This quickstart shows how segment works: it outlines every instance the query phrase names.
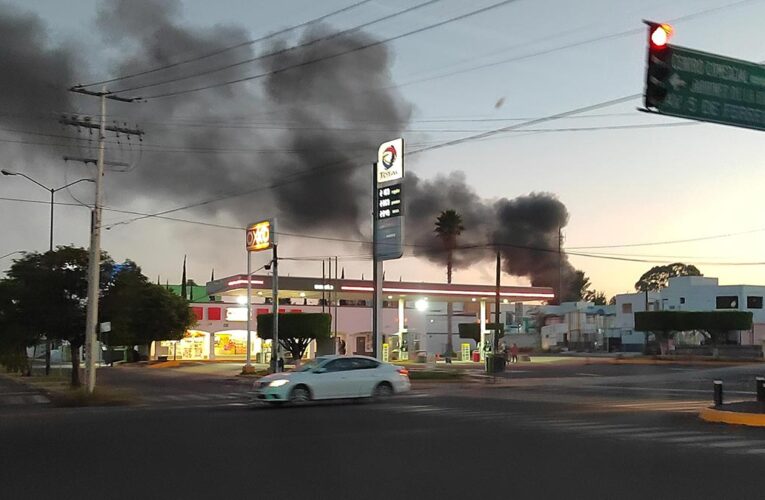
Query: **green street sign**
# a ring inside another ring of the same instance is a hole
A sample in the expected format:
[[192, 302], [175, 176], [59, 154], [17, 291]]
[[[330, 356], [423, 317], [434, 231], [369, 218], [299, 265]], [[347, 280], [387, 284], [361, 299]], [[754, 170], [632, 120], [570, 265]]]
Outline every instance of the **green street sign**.
[[672, 51], [666, 59], [668, 67], [661, 82], [654, 82], [666, 89], [666, 96], [660, 102], [650, 105], [658, 112], [662, 114], [765, 131], [765, 66], [758, 64], [676, 46], [668, 45], [666, 49]]

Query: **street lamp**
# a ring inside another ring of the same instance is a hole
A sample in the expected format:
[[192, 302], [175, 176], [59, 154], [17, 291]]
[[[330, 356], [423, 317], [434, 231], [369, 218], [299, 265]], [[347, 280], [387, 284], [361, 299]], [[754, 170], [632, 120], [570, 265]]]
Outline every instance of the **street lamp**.
[[23, 254], [24, 252], [20, 250], [18, 251], [14, 251], [0, 256], [0, 260], [9, 257], [18, 253], [19, 254]]
[[59, 191], [81, 182], [95, 182], [93, 179], [83, 178], [69, 183], [63, 186], [56, 188], [50, 188], [27, 175], [23, 173], [10, 171], [6, 169], [1, 169], [0, 173], [5, 176], [20, 176], [41, 187], [50, 193], [50, 224], [49, 247], [49, 251], [53, 250], [54, 214], [54, 199], [55, 193]]
[[[29, 176], [23, 173], [10, 171], [6, 169], [2, 169], [0, 172], [4, 176], [20, 176], [41, 187], [50, 193], [50, 223], [49, 246], [49, 251], [53, 251], [54, 212], [54, 199], [55, 193], [80, 182], [96, 182], [92, 179], [84, 178], [69, 183], [63, 186], [56, 188], [50, 188], [41, 183]], [[47, 333], [46, 336], [45, 369], [46, 376], [50, 374], [50, 349], [51, 345]]]

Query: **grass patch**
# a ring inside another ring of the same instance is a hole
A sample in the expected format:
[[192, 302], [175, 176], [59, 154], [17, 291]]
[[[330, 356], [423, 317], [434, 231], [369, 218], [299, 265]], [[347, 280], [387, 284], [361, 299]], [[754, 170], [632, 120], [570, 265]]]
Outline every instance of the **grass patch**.
[[120, 389], [98, 388], [90, 395], [84, 388], [71, 388], [67, 390], [51, 392], [49, 394], [50, 399], [55, 406], [64, 407], [105, 406], [123, 406], [135, 404], [138, 399], [133, 391]]
[[464, 377], [464, 373], [456, 370], [411, 370], [409, 373], [410, 380], [457, 380]]
[[257, 370], [250, 372], [241, 372], [238, 376], [250, 378], [259, 378], [267, 375], [271, 373], [270, 370], [266, 369], [261, 369], [263, 370]]

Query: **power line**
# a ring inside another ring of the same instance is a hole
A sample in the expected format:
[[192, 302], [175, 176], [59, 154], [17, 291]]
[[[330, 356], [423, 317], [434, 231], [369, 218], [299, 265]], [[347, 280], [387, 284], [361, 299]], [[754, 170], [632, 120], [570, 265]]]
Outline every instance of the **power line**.
[[122, 75], [108, 79], [82, 85], [82, 87], [89, 87], [98, 85], [102, 85], [149, 74], [179, 66], [185, 64], [202, 60], [208, 58], [233, 50], [258, 43], [307, 26], [313, 24], [320, 22], [328, 18], [355, 8], [372, 1], [373, 0], [363, 0], [306, 22], [277, 31], [261, 37], [218, 49], [208, 53], [178, 61], [174, 63], [166, 64], [149, 69], [129, 74]]
[[[638, 34], [645, 33], [645, 28], [641, 27], [610, 34], [603, 35], [580, 41], [564, 44], [559, 46], [491, 62], [472, 66], [452, 71], [429, 77], [413, 80], [392, 87], [398, 88], [440, 79], [465, 73], [519, 61], [553, 53], [560, 51], [578, 47], [596, 42]], [[723, 10], [760, 0], [741, 0], [725, 5], [707, 9], [683, 16], [668, 20], [673, 23], [689, 20]]]
[[[567, 252], [567, 255], [591, 258], [620, 261], [641, 263], [664, 264], [669, 263], [669, 260], [663, 260], [623, 257], [608, 256], [592, 254], [571, 252]], [[765, 261], [745, 262], [712, 262], [691, 261], [695, 265], [718, 266], [756, 266], [765, 265]]]
[[[274, 189], [293, 182], [298, 179], [310, 175], [315, 175], [332, 168], [336, 168], [340, 165], [347, 164], [343, 169], [356, 168], [355, 159], [350, 159], [331, 162], [307, 171], [296, 172], [279, 181], [266, 186], [257, 187], [235, 193], [222, 195], [217, 197], [162, 211], [156, 213], [156, 215], [163, 215], [191, 208], [208, 205], [216, 202], [257, 192], [268, 189]], [[550, 116], [478, 134], [419, 149], [407, 154], [411, 155], [487, 137], [526, 126], [545, 122], [576, 114], [583, 113], [634, 99], [640, 97], [641, 93], [591, 105]], [[127, 224], [153, 216], [147, 215], [112, 224], [110, 227]]]
[[695, 242], [712, 240], [756, 233], [765, 231], [765, 228], [760, 228], [741, 232], [727, 233], [691, 238], [653, 242], [647, 242], [611, 245], [585, 246], [569, 247], [570, 250], [591, 250], [600, 249], [623, 248], [655, 246]]
[[[510, 248], [531, 251], [550, 253], [559, 253], [558, 248], [539, 247], [502, 242], [456, 246], [456, 250], [485, 250], [501, 248]], [[666, 263], [670, 260], [657, 260], [660, 256], [655, 259], [638, 258], [631, 256], [626, 256], [578, 252], [573, 249], [564, 248], [565, 255], [610, 260], [646, 263]], [[291, 237], [315, 240], [358, 244], [372, 246], [372, 240], [333, 237], [285, 232], [280, 231], [276, 234], [281, 237]], [[238, 226], [210, 223], [201, 221], [159, 216], [153, 218], [239, 231], [245, 230], [245, 226]], [[684, 257], [699, 265], [716, 266], [752, 266], [765, 265], [765, 262], [756, 261], [750, 262], [729, 262], [699, 261], [693, 260], [701, 257]], [[48, 201], [1, 197], [0, 200], [49, 205]], [[417, 244], [403, 244], [403, 246], [410, 249], [425, 248], [432, 252], [438, 252], [442, 249], [433, 248], [429, 245]], [[140, 212], [115, 209], [104, 207], [104, 211], [127, 214], [140, 214]], [[71, 206], [80, 208], [84, 206], [77, 203], [55, 202], [55, 205]], [[743, 234], [765, 230], [761, 229], [736, 234]], [[364, 257], [364, 255], [355, 255], [350, 257]], [[676, 259], [676, 256], [669, 256], [668, 259]], [[718, 235], [722, 237], [727, 235]]]
[[[535, 53], [519, 56], [522, 59], [543, 55], [557, 51], [606, 39], [640, 32], [644, 32], [644, 28], [640, 28], [612, 34], [608, 34], [581, 42], [577, 42]], [[749, 3], [762, 0], [739, 0], [739, 1], [685, 15], [672, 19], [671, 22], [678, 22], [690, 20], [710, 14], [718, 11], [736, 7]], [[452, 73], [445, 74], [414, 81], [406, 82], [397, 85], [393, 85], [372, 90], [399, 88], [412, 84], [439, 79], [444, 77], [451, 76]], [[520, 59], [512, 58], [512, 59], [497, 63], [489, 63], [494, 65]], [[213, 85], [213, 86], [226, 85], [232, 83], [239, 83], [235, 81]], [[462, 70], [458, 70], [455, 74], [465, 72]], [[252, 79], [260, 78], [260, 76], [256, 75]], [[475, 67], [470, 70], [479, 69], [481, 67]], [[277, 110], [267, 114], [277, 113]], [[242, 81], [248, 80], [246, 78]]]
[[626, 96], [579, 108], [522, 123], [496, 129], [465, 137], [444, 142], [434, 145], [426, 147], [410, 152], [409, 155], [412, 155], [478, 140], [529, 126], [556, 120], [575, 114], [579, 114], [630, 101], [640, 97], [643, 94], [635, 94]]
[[[122, 151], [135, 151], [149, 153], [216, 154], [302, 154], [308, 152], [340, 152], [344, 153], [368, 151], [370, 147], [359, 145], [357, 149], [347, 148], [330, 149], [322, 148], [294, 148], [282, 149], [187, 147], [169, 145], [140, 143], [134, 144], [117, 141], [105, 141], [106, 144], [114, 144], [119, 145]], [[668, 128], [700, 125], [696, 122], [681, 122], [677, 123], [659, 123], [616, 125], [585, 127], [551, 128], [510, 130], [506, 132], [517, 132], [521, 136], [534, 133], [590, 132], [599, 131], [662, 128]], [[0, 142], [18, 143], [56, 147], [77, 147], [87, 149], [94, 149], [98, 146], [91, 144], [67, 144], [0, 138]], [[72, 137], [63, 135], [42, 133], [19, 130], [0, 128], [0, 131], [10, 131], [21, 134], [28, 134], [47, 137], [68, 139], [80, 141], [90, 141], [89, 138]], [[409, 144], [425, 146], [434, 141], [423, 141]], [[476, 129], [473, 131], [480, 131], [484, 129]]]
[[429, 0], [425, 2], [385, 16], [349, 29], [337, 32], [289, 47], [232, 63], [183, 76], [170, 78], [161, 81], [128, 87], [117, 91], [118, 92], [134, 91], [178, 82], [223, 71], [261, 60], [304, 48], [358, 31], [374, 24], [380, 23], [425, 7], [441, 1], [442, 0]]
[[409, 36], [427, 31], [447, 24], [480, 14], [517, 1], [519, 0], [504, 0], [495, 4], [457, 16], [448, 19], [440, 22], [423, 27], [392, 37], [365, 44], [340, 52], [320, 57], [275, 70], [227, 81], [181, 90], [146, 96], [145, 99], [153, 99], [176, 96], [208, 89], [250, 81], [277, 74], [293, 69], [324, 61], [384, 44]]

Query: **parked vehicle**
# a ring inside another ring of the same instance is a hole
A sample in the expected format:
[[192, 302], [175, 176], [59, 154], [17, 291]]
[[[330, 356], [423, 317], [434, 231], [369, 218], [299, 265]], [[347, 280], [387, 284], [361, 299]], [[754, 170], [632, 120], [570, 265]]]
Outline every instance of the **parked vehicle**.
[[380, 399], [411, 390], [411, 386], [406, 369], [365, 356], [321, 356], [293, 371], [268, 375], [254, 383], [255, 399], [272, 403], [282, 403], [286, 402], [299, 403], [315, 400], [353, 398], [373, 398]]

